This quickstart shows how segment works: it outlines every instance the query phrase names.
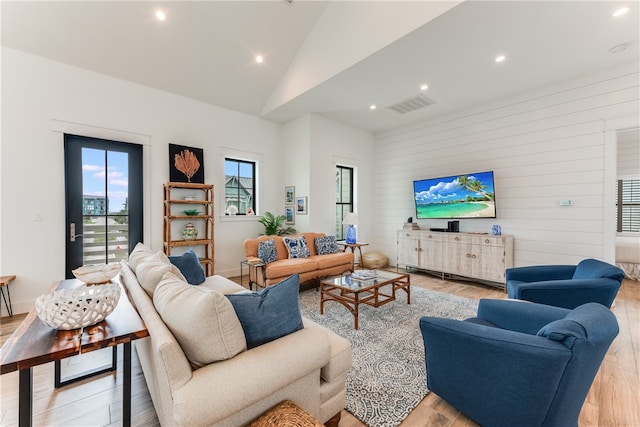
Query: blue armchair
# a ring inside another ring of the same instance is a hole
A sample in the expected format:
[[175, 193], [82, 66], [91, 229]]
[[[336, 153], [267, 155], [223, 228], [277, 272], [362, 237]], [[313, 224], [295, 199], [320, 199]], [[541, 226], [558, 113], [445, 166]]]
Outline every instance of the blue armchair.
[[596, 303], [588, 303], [572, 310], [522, 301], [484, 299], [480, 301], [476, 317], [464, 321], [430, 317], [420, 318], [420, 327], [424, 341], [428, 388], [467, 416], [485, 427], [498, 426], [577, 426], [582, 406], [601, 363], [611, 343], [619, 331], [616, 318], [608, 308]]
[[594, 259], [585, 259], [576, 266], [570, 265], [548, 265], [511, 268], [506, 270], [506, 284], [509, 299], [518, 299], [572, 309], [580, 305], [590, 302], [596, 302], [610, 308], [616, 296], [624, 277], [624, 272], [616, 266]]

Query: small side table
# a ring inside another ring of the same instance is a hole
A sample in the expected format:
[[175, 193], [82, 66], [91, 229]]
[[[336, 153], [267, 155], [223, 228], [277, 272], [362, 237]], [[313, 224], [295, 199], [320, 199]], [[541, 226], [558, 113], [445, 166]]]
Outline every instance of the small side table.
[[[12, 306], [11, 301], [10, 290], [9, 286], [10, 282], [17, 277], [14, 275], [7, 275], [5, 276], [0, 276], [0, 299], [4, 300], [4, 303], [7, 310], [9, 316], [12, 317], [13, 313], [12, 312]], [[4, 290], [5, 286], [7, 291], [5, 296]]]
[[249, 269], [248, 281], [249, 289], [253, 291], [253, 284], [257, 285], [256, 286], [256, 290], [258, 289], [259, 283], [251, 278], [253, 277], [257, 279], [260, 269], [263, 276], [263, 283], [267, 284], [266, 283], [265, 270], [266, 263], [259, 261], [253, 261], [245, 260], [241, 261], [240, 272], [240, 284], [243, 285], [243, 266], [247, 266]]
[[[337, 244], [344, 247], [345, 252], [347, 248], [350, 248], [352, 253], [354, 254], [354, 259], [353, 266], [355, 271], [355, 266], [356, 264], [362, 265], [362, 253], [361, 249], [363, 246], [367, 246], [370, 244], [361, 242], [351, 243], [346, 243], [346, 241], [338, 241]], [[360, 255], [360, 260], [357, 264], [356, 262], [355, 256], [355, 252], [356, 248], [359, 251]]]

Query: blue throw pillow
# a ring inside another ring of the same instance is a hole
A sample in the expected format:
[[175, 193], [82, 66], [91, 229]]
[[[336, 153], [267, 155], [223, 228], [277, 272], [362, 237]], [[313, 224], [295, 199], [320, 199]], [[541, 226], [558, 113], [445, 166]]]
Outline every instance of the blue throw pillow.
[[181, 255], [173, 256], [168, 257], [171, 263], [177, 267], [190, 285], [198, 285], [205, 281], [206, 278], [204, 270], [198, 258], [193, 249], [190, 249]]
[[266, 264], [273, 262], [278, 260], [278, 256], [277, 253], [274, 239], [271, 239], [259, 242], [258, 253], [258, 257]]
[[303, 328], [302, 318], [299, 307], [299, 275], [295, 274], [275, 285], [267, 287], [259, 292], [235, 294], [226, 295], [231, 302], [239, 319], [245, 334], [248, 349], [256, 347], [287, 335]]
[[329, 254], [333, 254], [338, 252], [338, 247], [336, 237], [337, 236], [331, 235], [332, 236], [318, 237], [315, 238], [316, 250], [317, 255]]
[[289, 258], [307, 258], [311, 255], [304, 236], [299, 236], [297, 237], [284, 237], [283, 240], [287, 249], [289, 254]]

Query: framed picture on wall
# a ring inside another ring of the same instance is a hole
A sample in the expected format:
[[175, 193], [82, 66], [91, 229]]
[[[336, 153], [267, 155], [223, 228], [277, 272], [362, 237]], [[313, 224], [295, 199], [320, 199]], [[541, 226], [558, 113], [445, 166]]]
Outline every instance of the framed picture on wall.
[[295, 223], [295, 206], [285, 206], [285, 224], [290, 225], [294, 225]]
[[286, 186], [285, 189], [285, 204], [288, 205], [293, 205], [295, 202], [295, 187], [293, 186]]
[[197, 183], [204, 184], [204, 176], [203, 149], [173, 144], [169, 144], [169, 156], [170, 182], [178, 182]]
[[306, 215], [307, 213], [307, 197], [305, 196], [303, 197], [298, 197], [297, 196], [295, 205], [297, 214]]

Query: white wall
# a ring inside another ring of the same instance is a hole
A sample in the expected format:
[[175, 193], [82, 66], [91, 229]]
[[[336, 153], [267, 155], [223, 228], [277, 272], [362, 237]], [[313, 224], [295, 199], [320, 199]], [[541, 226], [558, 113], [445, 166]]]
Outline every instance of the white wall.
[[[285, 185], [294, 185], [296, 197], [308, 197], [308, 215], [296, 215], [296, 231], [314, 231], [335, 234], [335, 173], [337, 164], [354, 167], [356, 171], [356, 185], [358, 189], [356, 196], [356, 209], [359, 213], [360, 221], [358, 240], [367, 241], [372, 237], [373, 199], [373, 157], [374, 138], [373, 134], [316, 114], [310, 114], [285, 124], [284, 141], [286, 163], [284, 167]], [[284, 201], [284, 187], [282, 199]]]
[[[2, 122], [0, 154], [0, 188], [2, 203], [0, 209], [0, 274], [17, 274], [17, 280], [10, 285], [14, 309], [18, 313], [30, 310], [36, 297], [47, 291], [52, 282], [64, 278], [65, 246], [63, 130], [73, 128], [86, 130], [91, 136], [118, 135], [144, 145], [145, 166], [145, 242], [157, 250], [162, 250], [162, 184], [168, 180], [168, 144], [173, 143], [204, 148], [205, 181], [215, 185], [216, 213], [221, 214], [220, 203], [224, 183], [223, 156], [229, 153], [241, 153], [259, 158], [262, 175], [260, 205], [267, 210], [280, 209], [283, 200], [282, 153], [282, 125], [73, 67], [2, 47]], [[216, 214], [215, 226], [216, 274], [237, 274], [240, 260], [244, 259], [242, 244], [244, 238], [257, 236], [262, 227], [254, 218], [222, 218]], [[42, 222], [31, 221], [35, 212], [42, 212]]]
[[358, 214], [360, 223], [357, 227], [357, 235], [358, 241], [374, 243], [372, 229], [375, 215], [373, 179], [374, 139], [373, 134], [313, 113], [311, 117], [311, 162], [312, 168], [310, 194], [314, 196], [309, 199], [309, 204], [312, 209], [310, 220], [311, 229], [331, 234], [335, 234], [335, 204], [336, 190], [335, 186], [336, 164], [353, 167], [355, 171], [355, 210]]
[[[615, 174], [615, 138], [606, 138], [607, 121], [621, 117], [639, 117], [638, 68], [636, 64], [595, 76], [589, 76], [558, 86], [377, 135], [375, 165], [376, 211], [374, 240], [379, 242], [378, 248], [392, 260], [396, 259], [396, 230], [401, 228], [406, 218], [415, 214], [412, 193], [412, 180], [491, 170], [495, 171], [497, 219], [465, 219], [460, 222], [461, 231], [489, 232], [493, 223], [501, 224], [503, 233], [515, 236], [515, 265], [574, 263], [585, 257], [591, 257], [614, 261], [613, 206], [609, 203], [613, 198]], [[419, 221], [421, 228], [446, 226], [446, 220]], [[560, 200], [571, 199], [574, 206], [560, 207]]]

